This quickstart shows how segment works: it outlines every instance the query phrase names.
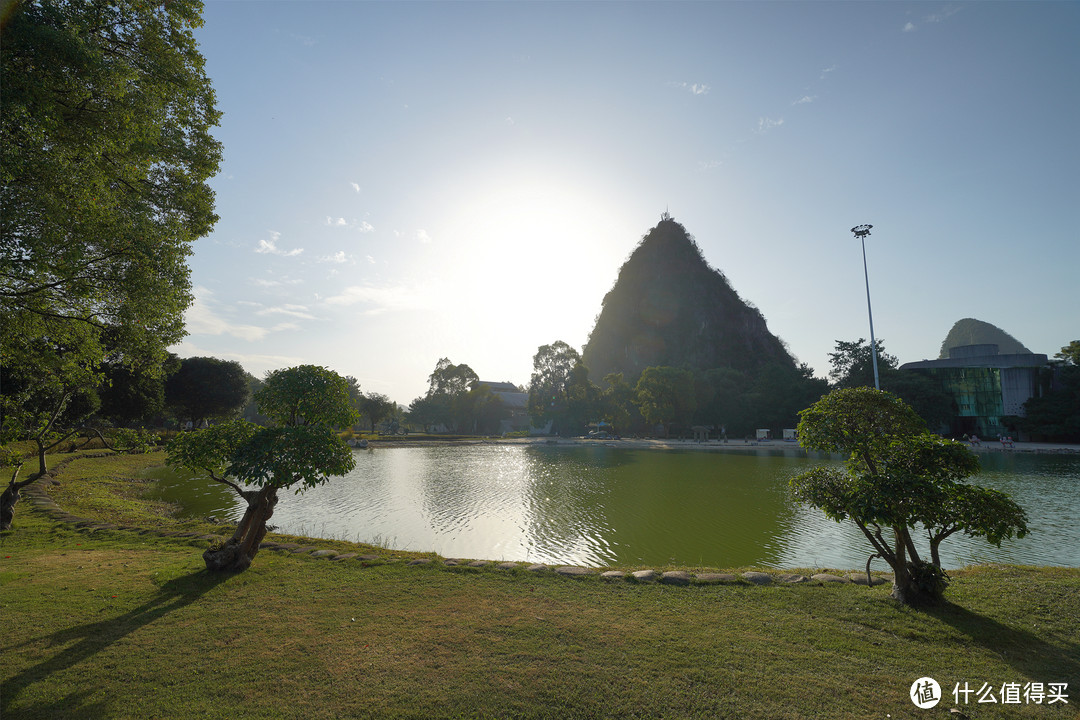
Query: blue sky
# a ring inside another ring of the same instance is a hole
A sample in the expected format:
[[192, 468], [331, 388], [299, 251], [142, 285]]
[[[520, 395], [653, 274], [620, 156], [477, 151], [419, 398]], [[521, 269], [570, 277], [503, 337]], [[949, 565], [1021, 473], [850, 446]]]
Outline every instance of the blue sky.
[[253, 374], [301, 363], [325, 365], [405, 405], [422, 393], [440, 356], [469, 365], [484, 379], [527, 384], [536, 347], [562, 339], [581, 350], [622, 263], [666, 209], [694, 236], [711, 266], [720, 269], [743, 298], [757, 306], [794, 355], [825, 377], [834, 341], [869, 337], [862, 255], [849, 227], [874, 224], [867, 251], [876, 334], [902, 362], [933, 358], [954, 321], [971, 316], [1002, 327], [1034, 351], [1052, 354], [1080, 335], [1080, 277], [1079, 3], [727, 2], [251, 2], [210, 0], [197, 34], [224, 118], [215, 135], [224, 143], [224, 163], [213, 182], [220, 221], [190, 259], [196, 301], [186, 316], [189, 335], [175, 352], [239, 360]]

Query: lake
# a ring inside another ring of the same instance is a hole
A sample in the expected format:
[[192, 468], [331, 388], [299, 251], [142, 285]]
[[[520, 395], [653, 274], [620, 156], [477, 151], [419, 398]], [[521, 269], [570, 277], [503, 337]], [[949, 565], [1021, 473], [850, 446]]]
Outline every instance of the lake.
[[[870, 545], [853, 525], [831, 522], [819, 511], [796, 503], [787, 486], [788, 478], [815, 463], [831, 462], [790, 449], [729, 452], [639, 450], [606, 446], [476, 445], [356, 450], [356, 470], [299, 496], [284, 491], [271, 523], [282, 533], [365, 542], [401, 550], [434, 551], [443, 556], [595, 566], [679, 565], [727, 568], [758, 566], [777, 568], [864, 568]], [[942, 563], [949, 568], [984, 562], [1080, 566], [1080, 455], [993, 453], [979, 456], [984, 469], [974, 482], [1008, 492], [1029, 513], [1029, 535], [996, 548], [983, 540], [954, 535], [942, 544]], [[162, 468], [153, 470], [155, 498], [180, 503], [186, 515], [238, 520], [243, 510], [233, 490], [204, 478], [181, 476]], [[871, 567], [886, 569], [881, 560]]]

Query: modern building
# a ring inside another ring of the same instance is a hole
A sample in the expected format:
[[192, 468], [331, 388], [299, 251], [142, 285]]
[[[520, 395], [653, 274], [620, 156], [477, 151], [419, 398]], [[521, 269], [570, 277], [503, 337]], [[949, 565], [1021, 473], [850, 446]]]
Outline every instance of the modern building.
[[1001, 354], [996, 343], [954, 347], [949, 349], [949, 358], [906, 363], [900, 369], [921, 372], [939, 381], [944, 390], [952, 396], [957, 409], [949, 429], [953, 435], [972, 434], [985, 438], [994, 438], [999, 435], [1010, 435], [1011, 431], [1002, 423], [1005, 416], [1024, 416], [1024, 402], [1039, 394], [1039, 373], [1048, 366], [1048, 357], [1044, 354], [1027, 353]]

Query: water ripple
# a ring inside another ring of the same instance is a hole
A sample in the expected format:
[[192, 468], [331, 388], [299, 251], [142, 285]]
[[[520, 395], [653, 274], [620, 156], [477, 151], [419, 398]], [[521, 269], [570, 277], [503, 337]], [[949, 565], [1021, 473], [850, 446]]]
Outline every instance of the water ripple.
[[[870, 548], [854, 525], [831, 522], [819, 511], [796, 504], [787, 487], [787, 478], [816, 460], [765, 452], [754, 454], [638, 451], [599, 447], [453, 446], [356, 451], [357, 468], [348, 475], [299, 495], [283, 494], [272, 521], [282, 532], [355, 541], [368, 541], [400, 549], [437, 552], [445, 556], [591, 565], [680, 565], [862, 568]], [[1050, 565], [1080, 566], [1080, 531], [1076, 522], [1080, 491], [1080, 457], [996, 454], [982, 459], [986, 469], [976, 482], [1011, 493], [1030, 515], [1030, 537], [994, 548], [983, 540], [953, 536], [942, 547], [943, 562], [948, 568], [985, 561]], [[184, 502], [189, 513], [238, 519], [242, 511], [226, 487], [201, 479], [164, 474], [156, 489], [161, 499]]]

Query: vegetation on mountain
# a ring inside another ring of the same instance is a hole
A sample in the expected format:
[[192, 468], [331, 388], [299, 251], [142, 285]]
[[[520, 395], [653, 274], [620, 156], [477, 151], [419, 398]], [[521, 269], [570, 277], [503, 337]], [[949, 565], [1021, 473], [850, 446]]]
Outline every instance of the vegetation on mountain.
[[1003, 330], [990, 323], [972, 318], [964, 318], [955, 322], [942, 343], [939, 359], [945, 359], [949, 357], [949, 351], [953, 348], [963, 346], [993, 344], [998, 345], [1000, 354], [1026, 354], [1032, 352], [1012, 336]]
[[599, 316], [583, 352], [583, 362], [598, 378], [621, 371], [627, 382], [635, 382], [647, 366], [669, 366], [697, 370], [724, 367], [751, 373], [772, 362], [795, 365], [782, 342], [768, 331], [763, 314], [742, 300], [721, 272], [710, 268], [696, 243], [681, 224], [666, 216], [643, 239], [619, 271], [616, 282], [604, 298]]

